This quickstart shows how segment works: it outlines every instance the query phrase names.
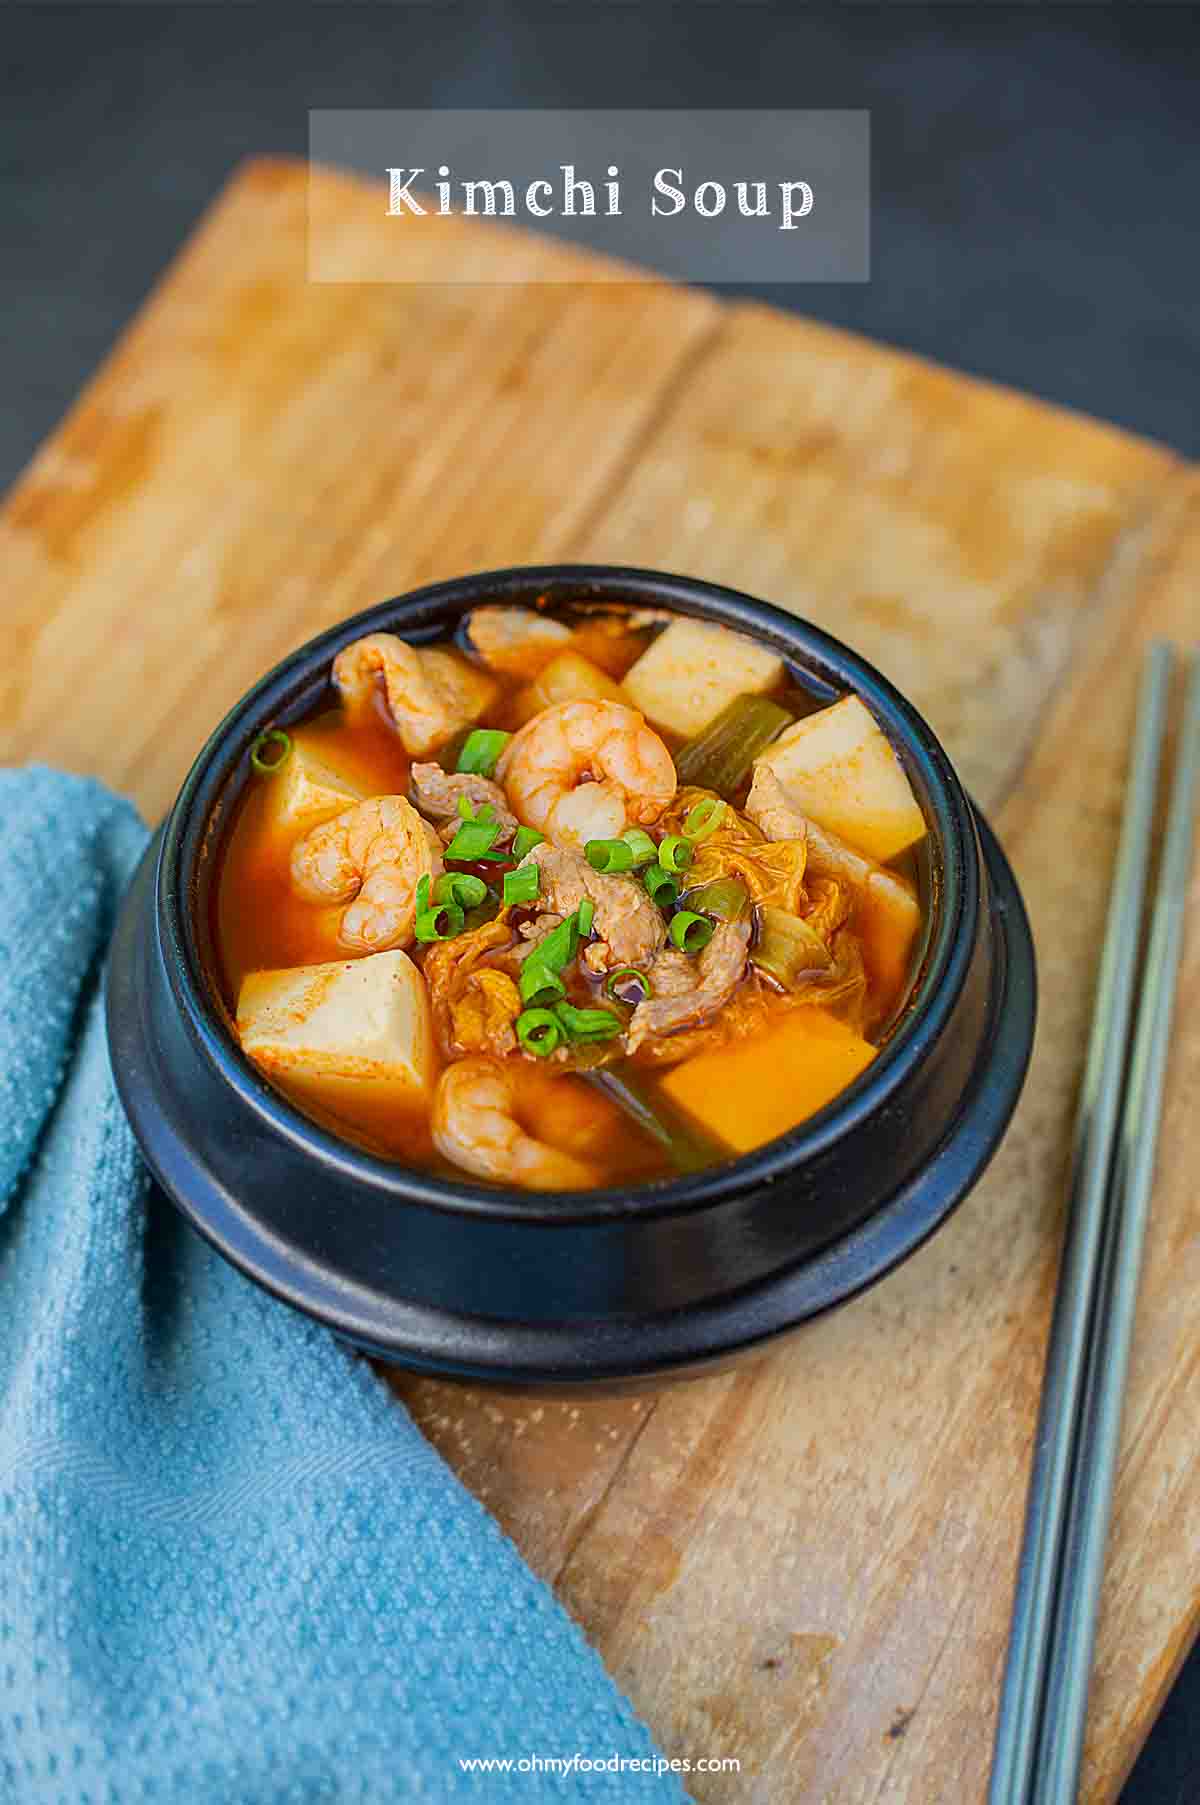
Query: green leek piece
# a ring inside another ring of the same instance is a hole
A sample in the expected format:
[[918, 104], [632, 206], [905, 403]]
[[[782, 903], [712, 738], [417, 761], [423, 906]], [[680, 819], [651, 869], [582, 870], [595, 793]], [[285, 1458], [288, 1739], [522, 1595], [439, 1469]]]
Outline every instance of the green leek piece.
[[727, 797], [734, 794], [748, 774], [754, 760], [795, 718], [778, 704], [763, 696], [743, 695], [735, 698], [705, 729], [682, 748], [675, 761], [680, 784], [707, 788]]

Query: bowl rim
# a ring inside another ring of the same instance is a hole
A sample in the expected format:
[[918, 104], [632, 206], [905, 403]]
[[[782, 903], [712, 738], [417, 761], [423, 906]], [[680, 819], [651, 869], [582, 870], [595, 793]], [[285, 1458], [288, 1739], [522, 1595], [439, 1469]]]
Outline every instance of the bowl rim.
[[[272, 668], [229, 710], [200, 750], [165, 822], [154, 887], [157, 919], [171, 993], [199, 1053], [261, 1125], [340, 1177], [435, 1210], [550, 1226], [688, 1214], [779, 1181], [807, 1160], [823, 1154], [893, 1097], [942, 1032], [966, 980], [981, 903], [974, 812], [941, 744], [915, 707], [871, 664], [838, 639], [803, 619], [723, 585], [657, 570], [611, 565], [557, 564], [514, 567], [439, 581], [370, 606], [306, 641]], [[372, 1153], [318, 1125], [269, 1084], [245, 1056], [220, 1008], [196, 925], [199, 862], [227, 827], [226, 805], [240, 793], [249, 745], [263, 728], [307, 713], [299, 699], [318, 686], [340, 648], [367, 631], [399, 629], [420, 642], [445, 629], [445, 615], [487, 601], [515, 601], [549, 593], [557, 600], [667, 607], [753, 633], [832, 695], [855, 691], [884, 725], [923, 801], [929, 828], [934, 904], [923, 960], [901, 1017], [871, 1065], [817, 1114], [761, 1147], [688, 1176], [582, 1191], [530, 1191], [441, 1178]]]

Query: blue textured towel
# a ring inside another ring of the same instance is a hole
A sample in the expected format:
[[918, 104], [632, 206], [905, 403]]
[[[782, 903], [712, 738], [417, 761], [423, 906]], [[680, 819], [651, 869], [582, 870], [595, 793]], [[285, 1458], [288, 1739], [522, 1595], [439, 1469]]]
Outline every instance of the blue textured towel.
[[[0, 1717], [0, 1798], [7, 1804], [301, 1805], [340, 1800], [683, 1800], [679, 1780], [654, 1774], [655, 1748], [575, 1626], [370, 1372], [317, 1327], [265, 1295], [213, 1254], [149, 1185], [111, 1083], [99, 996], [99, 970], [120, 893], [146, 838], [133, 811], [92, 783], [35, 770], [0, 772]], [[575, 1756], [643, 1762], [641, 1769], [466, 1774], [461, 1759]]]

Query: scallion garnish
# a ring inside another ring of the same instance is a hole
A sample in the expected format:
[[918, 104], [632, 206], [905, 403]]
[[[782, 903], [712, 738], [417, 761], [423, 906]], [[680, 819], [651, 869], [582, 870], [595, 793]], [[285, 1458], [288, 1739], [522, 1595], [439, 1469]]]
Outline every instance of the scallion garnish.
[[484, 802], [477, 807], [468, 794], [464, 792], [457, 798], [457, 811], [460, 818], [465, 821], [490, 821], [494, 819], [494, 811], [490, 802]]
[[508, 855], [504, 852], [494, 850], [495, 843], [502, 831], [501, 824], [497, 821], [476, 817], [462, 822], [444, 855], [448, 862], [472, 863], [482, 860], [503, 861]]
[[640, 867], [657, 859], [657, 847], [650, 835], [644, 829], [635, 827], [627, 830], [621, 837], [633, 853], [633, 867]]
[[552, 973], [561, 972], [575, 956], [578, 948], [579, 928], [577, 911], [563, 920], [541, 940], [529, 958], [544, 966]]
[[471, 931], [494, 920], [499, 911], [500, 903], [497, 893], [493, 889], [488, 889], [485, 900], [475, 907], [468, 910], [465, 917], [465, 929]]
[[706, 838], [720, 827], [728, 811], [728, 803], [718, 797], [708, 797], [696, 804], [689, 812], [683, 824], [682, 833], [690, 841], [697, 842]]
[[513, 859], [522, 860], [537, 845], [544, 841], [545, 836], [534, 828], [522, 825], [518, 827], [514, 836], [511, 849]]
[[416, 896], [417, 909], [414, 930], [416, 939], [424, 944], [454, 938], [465, 926], [465, 912], [453, 902], [430, 902], [430, 877], [426, 873], [418, 882]]
[[540, 880], [540, 872], [538, 866], [530, 864], [522, 866], [505, 874], [503, 881], [503, 902], [506, 907], [526, 905], [534, 901], [539, 894]]
[[530, 954], [523, 963], [519, 979], [519, 988], [521, 999], [526, 1005], [534, 1007], [548, 1007], [565, 995], [565, 986], [559, 976], [540, 961], [535, 954]]
[[477, 774], [489, 778], [493, 775], [496, 765], [505, 746], [511, 736], [502, 730], [476, 729], [468, 734], [459, 755], [456, 768], [459, 773]]
[[449, 904], [465, 911], [476, 907], [486, 899], [488, 892], [487, 884], [479, 877], [465, 873], [443, 873], [433, 887], [432, 896], [434, 903]]
[[580, 939], [591, 935], [595, 914], [595, 902], [589, 897], [585, 897], [577, 911], [577, 929]]
[[714, 930], [712, 922], [702, 916], [683, 909], [672, 917], [668, 931], [670, 939], [675, 946], [687, 954], [695, 954], [701, 951], [712, 938]]
[[257, 736], [250, 747], [250, 762], [256, 773], [262, 776], [274, 775], [286, 765], [292, 753], [293, 745], [290, 735], [280, 729], [270, 729]]
[[627, 993], [632, 989], [636, 989], [639, 993], [638, 1001], [650, 994], [650, 983], [645, 973], [637, 967], [628, 966], [614, 969], [608, 976], [604, 988], [606, 994], [615, 1000], [628, 1002], [630, 999]]
[[636, 862], [633, 850], [624, 839], [593, 839], [586, 842], [584, 850], [588, 863], [594, 870], [606, 874], [617, 874], [631, 870]]
[[621, 1033], [621, 1020], [609, 1010], [600, 1008], [579, 1008], [565, 1001], [560, 1001], [554, 1008], [555, 1016], [572, 1042], [585, 1044], [610, 1039]]
[[694, 849], [689, 839], [676, 835], [668, 835], [660, 843], [658, 849], [658, 862], [669, 873], [681, 873], [691, 865], [694, 855]]
[[690, 890], [686, 897], [687, 906], [692, 910], [727, 921], [741, 920], [751, 902], [747, 888], [740, 880], [732, 877], [721, 877]]
[[561, 1043], [564, 1037], [564, 1027], [549, 1009], [541, 1007], [533, 1007], [524, 1009], [516, 1019], [515, 1025], [518, 1038], [522, 1046], [533, 1055], [543, 1058], [550, 1056]]
[[679, 893], [679, 881], [673, 874], [665, 870], [661, 864], [655, 863], [647, 868], [643, 874], [643, 883], [654, 902], [662, 909], [673, 905]]

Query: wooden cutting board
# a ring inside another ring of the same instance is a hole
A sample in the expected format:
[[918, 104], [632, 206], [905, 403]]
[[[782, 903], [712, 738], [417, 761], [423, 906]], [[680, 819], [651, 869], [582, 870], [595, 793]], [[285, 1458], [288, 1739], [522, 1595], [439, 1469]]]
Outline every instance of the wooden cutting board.
[[[377, 188], [291, 163], [256, 161], [237, 175], [73, 412], [36, 458], [0, 514], [5, 590], [0, 753], [92, 771], [161, 813], [209, 728], [266, 665], [347, 612], [432, 579], [482, 567], [564, 558], [652, 564], [733, 583], [832, 628], [880, 664], [928, 715], [1001, 834], [1029, 901], [1041, 961], [1042, 1017], [1033, 1071], [1015, 1124], [989, 1175], [944, 1232], [876, 1290], [735, 1373], [627, 1400], [545, 1401], [393, 1376], [396, 1393], [571, 1609], [671, 1755], [738, 1759], [741, 1773], [692, 1775], [697, 1800], [971, 1805], [983, 1800], [1062, 1215], [1064, 1164], [1096, 967], [1139, 649], [1153, 632], [1195, 639], [1200, 621], [1200, 478], [1162, 448], [805, 321], [640, 279], [597, 285], [588, 257], [545, 240], [537, 252], [556, 285], [513, 286], [514, 235], [465, 221], [427, 259], [423, 284], [388, 283], [401, 249]], [[1193, 1323], [1200, 1259], [1194, 1120], [1200, 1083], [1200, 934], [1189, 937], [1127, 1416], [1083, 1796], [1113, 1799], [1196, 1632], [1200, 1605], [1200, 1341]], [[306, 280], [306, 203], [312, 205], [340, 283]]]

